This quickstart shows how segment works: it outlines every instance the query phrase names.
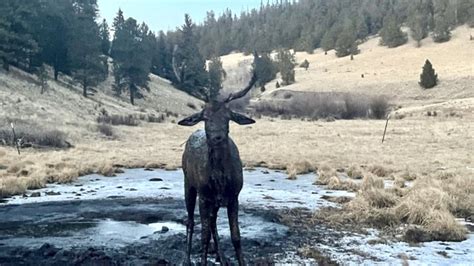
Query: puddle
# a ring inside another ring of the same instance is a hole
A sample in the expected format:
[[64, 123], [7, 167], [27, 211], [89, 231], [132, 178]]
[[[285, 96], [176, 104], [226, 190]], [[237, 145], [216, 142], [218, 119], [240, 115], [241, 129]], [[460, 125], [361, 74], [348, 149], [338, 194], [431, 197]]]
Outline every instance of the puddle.
[[[98, 175], [83, 176], [73, 183], [61, 185], [54, 184], [42, 189], [28, 192], [27, 197], [15, 196], [0, 204], [0, 264], [11, 261], [14, 265], [21, 256], [25, 264], [35, 263], [40, 259], [58, 264], [62, 261], [84, 263], [83, 259], [99, 257], [112, 263], [138, 265], [163, 260], [177, 264], [181, 263], [184, 256], [186, 214], [183, 198], [183, 175], [181, 170], [169, 171], [162, 170], [146, 171], [142, 169], [130, 169], [114, 177], [105, 177]], [[299, 257], [297, 248], [308, 245], [315, 247], [336, 262], [343, 264], [401, 264], [400, 253], [417, 259], [409, 263], [459, 264], [463, 261], [473, 261], [474, 239], [472, 233], [467, 241], [455, 243], [431, 242], [414, 247], [402, 242], [370, 245], [368, 241], [378, 237], [377, 230], [370, 230], [368, 236], [349, 232], [337, 232], [318, 224], [313, 228], [288, 228], [279, 221], [279, 215], [284, 213], [292, 215], [293, 210], [302, 209], [312, 212], [327, 206], [339, 206], [324, 199], [327, 195], [353, 197], [356, 193], [328, 190], [323, 187], [313, 185], [315, 174], [300, 175], [296, 180], [288, 180], [286, 173], [260, 168], [244, 172], [245, 183], [239, 198], [241, 208], [239, 218], [242, 240], [248, 262], [263, 264], [282, 264], [295, 263], [309, 265], [316, 264], [314, 260]], [[233, 248], [231, 243], [226, 211], [223, 207], [218, 214], [217, 225], [221, 239], [221, 245], [228, 257], [233, 257]], [[200, 229], [198, 212], [196, 207], [193, 253], [197, 258], [200, 247]], [[60, 250], [61, 254], [51, 257], [44, 255]], [[44, 247], [45, 242], [54, 247]]]

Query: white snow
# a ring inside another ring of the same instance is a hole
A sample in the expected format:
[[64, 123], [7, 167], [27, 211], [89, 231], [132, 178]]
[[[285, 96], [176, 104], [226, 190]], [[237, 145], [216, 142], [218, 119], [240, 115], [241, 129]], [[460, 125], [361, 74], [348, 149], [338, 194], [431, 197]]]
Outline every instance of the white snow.
[[[318, 244], [317, 248], [324, 253], [329, 254], [331, 258], [345, 265], [401, 265], [403, 256], [408, 257], [410, 265], [474, 265], [474, 235], [470, 234], [466, 241], [458, 242], [442, 242], [438, 241], [423, 243], [417, 246], [411, 246], [404, 242], [390, 242], [386, 244], [368, 244], [369, 240], [378, 238], [378, 230], [370, 230], [368, 235], [349, 233], [336, 243], [324, 244]], [[183, 181], [183, 175], [181, 170], [169, 171], [162, 170], [146, 171], [142, 169], [131, 169], [114, 177], [106, 177], [95, 174], [81, 177], [73, 183], [60, 185], [56, 184], [50, 185], [46, 188], [28, 192], [28, 196], [33, 192], [41, 192], [41, 197], [28, 197], [16, 196], [1, 204], [17, 204], [72, 200], [103, 199], [111, 196], [129, 198], [173, 198], [180, 199], [184, 198]], [[286, 173], [260, 168], [250, 171], [244, 171], [245, 184], [239, 198], [240, 204], [245, 207], [274, 208], [289, 208], [304, 207], [315, 211], [324, 206], [338, 206], [321, 198], [324, 195], [354, 197], [354, 193], [342, 191], [332, 191], [319, 186], [313, 185], [315, 174], [300, 175], [296, 180], [288, 180]], [[163, 234], [186, 233], [183, 225], [168, 222], [145, 225], [132, 222], [119, 222], [107, 220], [99, 223], [96, 227], [89, 229], [91, 234], [95, 234], [95, 241], [102, 239], [110, 240], [110, 236], [119, 235], [123, 244], [151, 234], [155, 237], [159, 237], [158, 233], [152, 234], [165, 226], [171, 230]], [[242, 237], [257, 238], [276, 233], [285, 234], [287, 229], [285, 226], [267, 222], [256, 216], [243, 225]], [[228, 226], [224, 218], [219, 218], [219, 231], [221, 235], [228, 236]], [[285, 253], [280, 262], [284, 264], [299, 256]], [[306, 261], [299, 258], [297, 262], [309, 265], [313, 263], [311, 259]], [[46, 192], [61, 192], [61, 195], [46, 195]], [[161, 178], [162, 181], [148, 181], [153, 178]], [[225, 213], [220, 213], [218, 217], [226, 217]], [[225, 212], [225, 208], [220, 211]]]

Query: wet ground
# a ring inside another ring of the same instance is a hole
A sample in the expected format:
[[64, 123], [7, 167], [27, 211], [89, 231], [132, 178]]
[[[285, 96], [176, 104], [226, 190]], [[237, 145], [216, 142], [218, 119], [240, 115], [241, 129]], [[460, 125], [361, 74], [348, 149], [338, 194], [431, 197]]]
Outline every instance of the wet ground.
[[[0, 265], [77, 265], [81, 264], [98, 265], [165, 265], [182, 264], [184, 256], [186, 213], [184, 208], [182, 174], [180, 170], [174, 171], [133, 169], [114, 177], [104, 177], [97, 175], [86, 176], [69, 185], [51, 185], [47, 188], [29, 192], [25, 195], [12, 198], [0, 205]], [[399, 242], [379, 243], [370, 239], [378, 239], [378, 231], [372, 230], [365, 234], [332, 230], [321, 224], [308, 224], [313, 212], [319, 208], [336, 205], [323, 199], [330, 195], [353, 197], [353, 193], [332, 191], [313, 185], [315, 174], [299, 176], [297, 180], [288, 180], [284, 173], [263, 169], [258, 169], [244, 172], [245, 184], [240, 197], [241, 208], [239, 219], [246, 260], [250, 265], [287, 264], [355, 264], [364, 263], [399, 264], [403, 253], [412, 263], [461, 264], [472, 260], [474, 242], [471, 236], [467, 241], [456, 243], [433, 242], [415, 247]], [[225, 210], [219, 211], [218, 228], [221, 238], [220, 246], [232, 263], [233, 253]], [[198, 258], [200, 246], [200, 228], [198, 212], [196, 211], [196, 227], [193, 248], [194, 259]]]

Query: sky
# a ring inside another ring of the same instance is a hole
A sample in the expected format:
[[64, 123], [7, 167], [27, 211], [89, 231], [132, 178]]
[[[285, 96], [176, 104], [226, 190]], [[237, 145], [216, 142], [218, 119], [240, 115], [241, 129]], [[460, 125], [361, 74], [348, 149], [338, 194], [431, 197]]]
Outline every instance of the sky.
[[261, 0], [97, 0], [99, 7], [99, 14], [101, 18], [105, 18], [110, 26], [120, 7], [124, 13], [125, 18], [131, 17], [135, 18], [138, 22], [144, 22], [149, 26], [151, 30], [157, 32], [161, 30], [165, 31], [174, 30], [184, 22], [184, 14], [188, 12], [195, 23], [201, 23], [206, 16], [206, 12], [212, 10], [219, 16], [227, 7], [234, 13], [239, 15], [241, 11], [253, 8], [260, 7]]

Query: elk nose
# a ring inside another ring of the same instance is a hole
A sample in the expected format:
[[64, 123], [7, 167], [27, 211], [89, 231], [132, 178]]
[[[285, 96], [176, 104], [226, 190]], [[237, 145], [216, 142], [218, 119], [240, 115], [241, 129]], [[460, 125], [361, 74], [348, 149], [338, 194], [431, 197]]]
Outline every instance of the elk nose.
[[223, 137], [221, 136], [217, 136], [215, 137], [214, 138], [214, 142], [217, 143], [223, 140]]

